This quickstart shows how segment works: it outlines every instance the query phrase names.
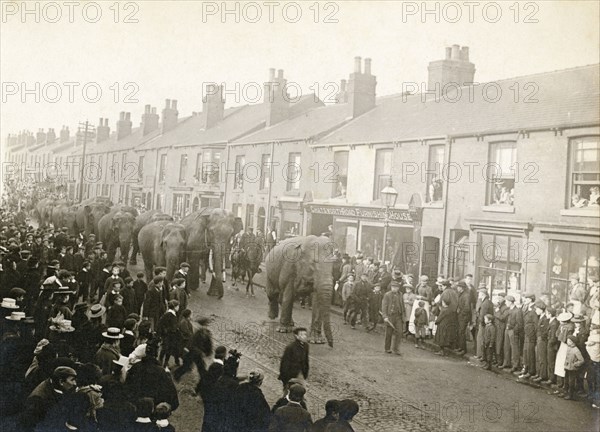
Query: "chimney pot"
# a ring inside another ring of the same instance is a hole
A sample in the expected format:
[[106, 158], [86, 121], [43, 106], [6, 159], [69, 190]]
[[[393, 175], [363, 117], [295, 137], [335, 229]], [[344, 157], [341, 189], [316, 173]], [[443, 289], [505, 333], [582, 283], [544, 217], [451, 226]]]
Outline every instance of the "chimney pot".
[[148, 104], [146, 105], [145, 106], [145, 113], [150, 113], [150, 105]]
[[461, 60], [469, 62], [469, 48], [465, 46], [464, 45], [461, 49]]
[[174, 110], [178, 109], [177, 108], [177, 100], [172, 100], [171, 108]]
[[128, 111], [125, 115], [125, 119], [129, 121], [131, 118], [131, 113], [129, 112]]
[[448, 60], [452, 59], [451, 58], [452, 53], [452, 49], [451, 47], [447, 47], [446, 50], [446, 57], [444, 57]]
[[120, 112], [120, 120], [124, 120], [125, 118], [125, 112]]
[[166, 109], [169, 109], [170, 107], [171, 101], [170, 99], [166, 99], [165, 106]]
[[342, 79], [341, 82], [341, 91], [345, 91], [346, 90], [346, 86], [347, 82], [346, 79]]
[[370, 75], [371, 73], [371, 58], [365, 58], [364, 63], [364, 72], [366, 75]]
[[358, 56], [354, 58], [354, 73], [361, 73], [361, 57], [358, 57]]
[[270, 68], [269, 71], [269, 78], [271, 82], [275, 77], [275, 68]]
[[452, 45], [452, 54], [451, 58], [454, 60], [459, 60], [460, 58], [459, 54], [460, 46], [456, 44]]
[[152, 114], [156, 114], [156, 111], [157, 113], [156, 107], [153, 107], [151, 111]]
[[278, 78], [281, 78], [279, 79], [283, 78], [284, 71], [282, 70], [284, 69], [279, 69], [278, 72]]

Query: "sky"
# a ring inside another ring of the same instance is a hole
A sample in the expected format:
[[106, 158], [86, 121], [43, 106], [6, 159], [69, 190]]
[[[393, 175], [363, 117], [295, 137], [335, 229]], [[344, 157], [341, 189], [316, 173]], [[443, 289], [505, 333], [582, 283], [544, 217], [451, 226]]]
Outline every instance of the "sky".
[[103, 1], [47, 2], [3, 2], [0, 26], [0, 74], [2, 85], [0, 124], [1, 146], [9, 133], [52, 127], [58, 132], [64, 124], [74, 130], [79, 122], [87, 120], [97, 124], [100, 117], [107, 118], [113, 131], [120, 111], [130, 111], [134, 125], [138, 125], [145, 105], [150, 104], [160, 113], [167, 99], [177, 99], [180, 118], [201, 110], [203, 85], [209, 82], [224, 83], [227, 95], [226, 107], [259, 101], [262, 84], [268, 77], [270, 68], [282, 69], [291, 86], [290, 93], [313, 93], [316, 88], [320, 98], [330, 102], [337, 84], [352, 72], [355, 56], [372, 58], [372, 73], [377, 76], [377, 96], [400, 93], [405, 83], [426, 83], [428, 62], [445, 58], [445, 47], [455, 44], [469, 47], [471, 61], [476, 65], [475, 81], [481, 82], [600, 63], [599, 1], [489, 2], [481, 1], [472, 6], [467, 2], [340, 1], [336, 2], [263, 2], [142, 1], [128, 2]]

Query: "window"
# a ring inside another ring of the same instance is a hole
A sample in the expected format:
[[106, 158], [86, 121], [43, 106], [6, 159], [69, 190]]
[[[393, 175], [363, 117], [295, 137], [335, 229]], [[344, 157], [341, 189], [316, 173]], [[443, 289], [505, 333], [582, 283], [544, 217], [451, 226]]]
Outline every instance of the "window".
[[346, 197], [347, 183], [348, 160], [349, 156], [349, 151], [338, 151], [334, 153], [334, 173], [336, 176], [335, 180], [333, 184], [332, 197], [335, 198], [335, 197], [344, 198]]
[[600, 142], [599, 137], [588, 137], [571, 140], [571, 147], [570, 179], [571, 185], [570, 208], [579, 208], [600, 205]]
[[486, 205], [495, 205], [514, 206], [515, 176], [515, 164], [517, 161], [517, 151], [516, 142], [503, 142], [501, 143], [494, 143], [490, 144], [490, 157], [489, 166], [487, 174], [488, 189]]
[[257, 218], [257, 235], [259, 230], [260, 231], [264, 234], [265, 233], [266, 223], [266, 212], [264, 207], [260, 207], [258, 211]]
[[299, 190], [300, 188], [301, 169], [300, 167], [301, 153], [290, 153], [288, 158], [287, 177], [287, 186], [286, 191], [292, 191]]
[[485, 282], [487, 287], [492, 289], [492, 295], [502, 292], [520, 293], [521, 289], [522, 263], [524, 251], [526, 251], [524, 239], [520, 237], [512, 236], [489, 234], [480, 234], [477, 246], [478, 251], [477, 259], [478, 281]]
[[263, 154], [261, 158], [261, 178], [260, 189], [263, 190], [268, 188], [270, 184], [271, 170], [271, 159], [270, 154]]
[[444, 157], [445, 149], [444, 145], [431, 145], [429, 148], [428, 167], [426, 173], [426, 182], [427, 186], [426, 195], [426, 202], [429, 203], [441, 202], [443, 198], [443, 191], [442, 172], [444, 164]]
[[139, 156], [138, 165], [138, 179], [141, 181], [143, 181], [143, 176], [144, 160], [144, 156]]
[[550, 300], [553, 305], [574, 300], [583, 302], [594, 281], [597, 281], [600, 275], [599, 268], [600, 245], [551, 240], [549, 251], [549, 267], [548, 271], [550, 292]]
[[207, 151], [204, 156], [202, 166], [202, 182], [214, 184], [219, 182], [220, 166], [220, 161], [221, 153], [218, 151]]
[[163, 153], [160, 157], [159, 179], [159, 182], [163, 182], [165, 181], [166, 173], [166, 169], [167, 155]]
[[174, 194], [173, 197], [173, 201], [172, 214], [174, 218], [182, 218], [184, 214], [184, 195], [182, 194]]
[[246, 225], [246, 232], [248, 228], [253, 228], [254, 226], [254, 206], [253, 204], [249, 204], [247, 205], [246, 216], [246, 222], [245, 227]]
[[127, 175], [127, 173], [125, 171], [127, 160], [127, 154], [125, 153], [122, 154], [121, 167], [121, 172], [123, 172], [123, 175]]
[[156, 209], [158, 210], [162, 210], [162, 198], [160, 194], [157, 194], [156, 197]]
[[235, 204], [232, 204], [232, 213], [233, 213], [235, 217], [241, 217], [242, 213], [242, 205], [237, 203], [233, 203]]
[[179, 183], [184, 183], [186, 178], [187, 168], [188, 159], [187, 154], [183, 154], [181, 155], [180, 164], [179, 179]]
[[184, 212], [183, 216], [185, 216], [190, 213], [190, 195], [186, 194], [184, 198]]
[[377, 200], [380, 199], [380, 193], [383, 188], [387, 186], [391, 178], [392, 166], [392, 149], [384, 149], [380, 150], [377, 150], [376, 154], [374, 187], [373, 196], [373, 200]]
[[111, 176], [112, 180], [116, 182], [117, 181], [117, 177], [118, 167], [116, 159], [117, 154], [113, 154], [112, 157], [112, 161], [110, 169], [111, 171]]
[[449, 261], [448, 265], [449, 273], [448, 275], [452, 277], [456, 277], [463, 279], [467, 273], [468, 258], [469, 247], [468, 249], [469, 231], [463, 230], [450, 230], [450, 239], [448, 259]]
[[123, 203], [124, 195], [124, 185], [120, 185], [119, 188], [119, 195], [118, 199], [119, 203]]
[[196, 158], [195, 174], [194, 177], [195, 181], [198, 182], [202, 181], [202, 166], [203, 156], [202, 152], [198, 152]]
[[237, 155], [236, 157], [235, 166], [234, 189], [243, 189], [244, 180], [243, 177], [243, 171], [245, 163], [245, 159], [244, 155]]

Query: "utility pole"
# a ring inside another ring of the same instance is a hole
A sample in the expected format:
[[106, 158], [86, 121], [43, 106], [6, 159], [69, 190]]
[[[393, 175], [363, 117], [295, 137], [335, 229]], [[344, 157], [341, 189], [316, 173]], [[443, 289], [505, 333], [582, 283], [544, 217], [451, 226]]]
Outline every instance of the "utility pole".
[[83, 133], [83, 146], [81, 162], [80, 182], [79, 187], [79, 203], [83, 202], [84, 181], [84, 177], [85, 161], [87, 145], [88, 137], [88, 133], [94, 134], [93, 127], [92, 126], [90, 131], [90, 128], [89, 122], [86, 119], [86, 123], [79, 123], [79, 129], [78, 133], [81, 132], [81, 129], [84, 128]]

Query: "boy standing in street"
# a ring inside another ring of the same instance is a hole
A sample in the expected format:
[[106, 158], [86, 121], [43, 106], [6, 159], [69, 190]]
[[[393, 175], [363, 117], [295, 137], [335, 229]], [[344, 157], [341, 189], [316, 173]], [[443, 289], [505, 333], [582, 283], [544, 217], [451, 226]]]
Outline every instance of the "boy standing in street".
[[491, 370], [491, 366], [495, 353], [496, 333], [496, 329], [493, 322], [494, 318], [492, 314], [486, 314], [484, 317], [484, 321], [485, 325], [483, 337], [484, 353], [484, 364], [481, 366], [487, 370]]

